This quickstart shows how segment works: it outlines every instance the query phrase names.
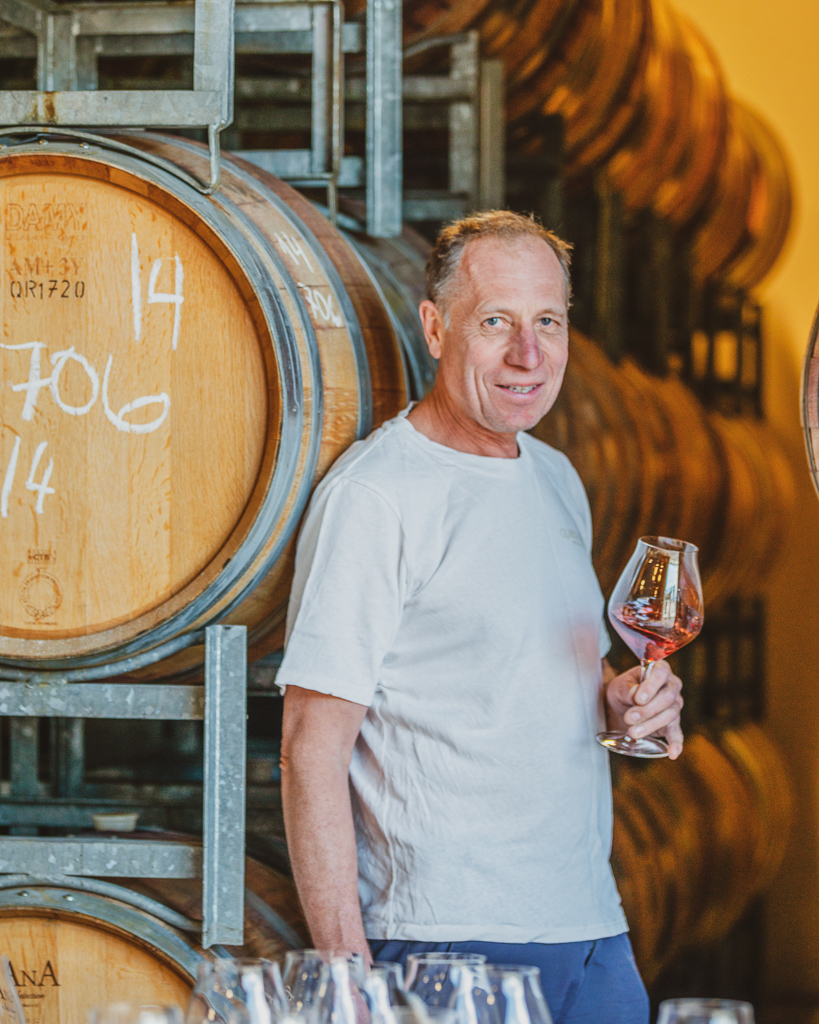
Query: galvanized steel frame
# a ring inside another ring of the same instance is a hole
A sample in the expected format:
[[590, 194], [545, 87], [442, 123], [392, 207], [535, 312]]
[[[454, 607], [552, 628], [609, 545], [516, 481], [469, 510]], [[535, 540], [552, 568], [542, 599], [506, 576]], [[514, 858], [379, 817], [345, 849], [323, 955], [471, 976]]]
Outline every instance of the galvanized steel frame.
[[[366, 161], [344, 157], [344, 98], [356, 95], [356, 81], [344, 83], [343, 54], [362, 50], [358, 24], [344, 23], [341, 0], [258, 0], [237, 3], [231, 24], [236, 52], [313, 52], [310, 125], [312, 140], [311, 150], [241, 151], [240, 155], [300, 186], [326, 186], [330, 217], [335, 221], [339, 187], [355, 185], [366, 179], [367, 233], [388, 238], [399, 234], [402, 220], [456, 217], [469, 209], [503, 205], [503, 96], [501, 62], [481, 60], [476, 32], [426, 41], [423, 46], [451, 45], [453, 59], [451, 76], [401, 76], [401, 12], [399, 0], [368, 0], [366, 30], [367, 73], [363, 84], [366, 103]], [[232, 121], [233, 54], [210, 45], [215, 8], [220, 23], [230, 20], [226, 9], [234, 0], [198, 0], [196, 10], [186, 5], [157, 3], [60, 8], [44, 0], [2, 0], [2, 19], [37, 38], [39, 87], [55, 93], [0, 93], [0, 123], [76, 126], [131, 125], [162, 127], [208, 127], [211, 158], [209, 181], [196, 186], [211, 192], [219, 181], [219, 132]], [[402, 195], [402, 100], [449, 104], [450, 195]], [[194, 90], [141, 89], [97, 92], [97, 55], [194, 53]], [[222, 119], [203, 118], [204, 86], [210, 82], [222, 89]], [[224, 70], [216, 74], [214, 56], [227, 60]]]
[[36, 769], [36, 717], [74, 717], [180, 719], [205, 720], [205, 774], [203, 791], [204, 845], [104, 838], [83, 840], [14, 836], [0, 838], [0, 888], [3, 875], [27, 874], [41, 878], [74, 876], [203, 878], [203, 946], [242, 944], [244, 925], [244, 866], [247, 639], [246, 627], [217, 625], [206, 628], [205, 687], [121, 683], [17, 682], [0, 685], [0, 715], [13, 716], [20, 730], [31, 732], [29, 756], [12, 757], [12, 793], [16, 797], [40, 795]]
[[[36, 36], [38, 44], [38, 91], [0, 91], [0, 125], [80, 127], [206, 127], [210, 151], [210, 180], [200, 186], [205, 193], [217, 189], [220, 175], [219, 132], [233, 121], [234, 18], [234, 0], [196, 0], [193, 13], [194, 59], [194, 90], [125, 90], [113, 92], [97, 91], [88, 80], [78, 81], [78, 57], [87, 64], [90, 55], [88, 46], [78, 47], [77, 39], [88, 34], [84, 22], [94, 18], [95, 12], [63, 10], [46, 0], [3, 0], [2, 19]], [[129, 13], [128, 8], [119, 8], [118, 27], [121, 34]]]

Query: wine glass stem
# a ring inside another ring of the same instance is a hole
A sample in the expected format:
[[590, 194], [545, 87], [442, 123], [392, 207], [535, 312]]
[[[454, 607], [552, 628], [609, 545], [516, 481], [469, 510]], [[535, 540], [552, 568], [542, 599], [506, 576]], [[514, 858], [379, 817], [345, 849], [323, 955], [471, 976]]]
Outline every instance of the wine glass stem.
[[648, 677], [656, 661], [652, 660], [641, 659], [641, 671], [640, 684], [642, 684]]

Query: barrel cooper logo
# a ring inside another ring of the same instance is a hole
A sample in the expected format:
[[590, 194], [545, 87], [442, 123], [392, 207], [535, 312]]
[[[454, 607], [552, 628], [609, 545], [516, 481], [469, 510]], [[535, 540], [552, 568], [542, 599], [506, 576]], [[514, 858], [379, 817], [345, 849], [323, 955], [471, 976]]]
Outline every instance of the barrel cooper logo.
[[4, 222], [7, 231], [23, 231], [55, 229], [62, 231], [72, 228], [77, 230], [83, 227], [82, 220], [84, 207], [65, 202], [49, 202], [38, 204], [32, 202], [24, 205], [13, 203], [6, 203], [4, 213]]
[[[42, 967], [28, 968], [21, 967], [18, 962], [17, 968], [9, 961], [9, 968], [14, 985], [19, 990], [34, 988], [41, 989], [45, 987], [60, 987], [52, 962], [48, 959]], [[29, 993], [20, 992], [21, 998], [25, 999]]]
[[56, 561], [56, 552], [50, 549], [29, 549], [28, 556], [29, 568], [33, 569], [25, 579], [20, 588], [20, 600], [27, 613], [38, 622], [51, 617], [61, 606], [63, 598], [62, 588], [53, 570], [53, 566]]

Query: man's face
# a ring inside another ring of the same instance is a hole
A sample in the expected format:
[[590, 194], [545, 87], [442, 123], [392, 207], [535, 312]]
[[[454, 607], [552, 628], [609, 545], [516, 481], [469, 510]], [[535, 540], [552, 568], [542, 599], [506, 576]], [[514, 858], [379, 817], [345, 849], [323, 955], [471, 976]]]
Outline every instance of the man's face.
[[488, 237], [468, 243], [445, 295], [447, 324], [443, 321], [443, 312], [430, 303], [422, 314], [432, 355], [439, 360], [437, 387], [443, 388], [445, 399], [461, 421], [471, 421], [479, 432], [510, 433], [531, 428], [549, 411], [559, 392], [568, 356], [568, 308], [565, 282], [560, 263], [547, 243], [535, 237], [509, 241]]

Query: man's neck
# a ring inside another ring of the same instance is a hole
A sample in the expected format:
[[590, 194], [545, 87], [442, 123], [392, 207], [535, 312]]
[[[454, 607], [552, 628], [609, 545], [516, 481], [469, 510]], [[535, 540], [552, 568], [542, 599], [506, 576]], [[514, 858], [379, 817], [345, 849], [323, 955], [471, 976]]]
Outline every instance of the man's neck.
[[466, 417], [453, 407], [433, 388], [432, 392], [410, 411], [408, 418], [414, 428], [429, 439], [437, 443], [465, 453], [488, 457], [503, 458], [518, 458], [519, 452], [515, 433], [503, 433], [492, 431]]

